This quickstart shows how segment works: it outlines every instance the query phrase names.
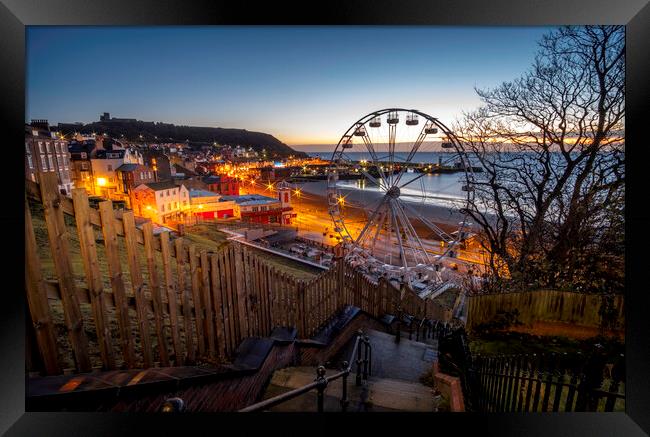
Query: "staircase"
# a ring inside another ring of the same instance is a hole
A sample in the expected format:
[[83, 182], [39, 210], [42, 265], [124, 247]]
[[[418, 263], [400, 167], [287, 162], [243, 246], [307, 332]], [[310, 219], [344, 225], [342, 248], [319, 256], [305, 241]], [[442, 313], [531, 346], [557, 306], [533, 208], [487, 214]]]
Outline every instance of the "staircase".
[[[430, 344], [402, 337], [398, 344], [394, 335], [370, 329], [366, 334], [372, 347], [372, 355], [370, 375], [358, 387], [355, 383], [356, 377], [356, 368], [350, 376], [347, 387], [349, 403], [346, 411], [369, 412], [410, 411], [417, 412], [434, 412], [435, 406], [432, 388], [419, 383], [420, 376], [430, 370], [437, 357], [437, 350]], [[263, 398], [269, 399], [314, 382], [317, 374], [317, 367], [289, 367], [275, 371]], [[314, 390], [270, 408], [268, 411], [287, 412], [304, 412], [317, 411], [317, 394]], [[324, 411], [341, 411], [341, 398], [343, 387], [343, 379], [338, 379], [330, 382], [324, 392]], [[354, 344], [353, 338], [332, 362], [341, 362], [351, 355]], [[327, 369], [325, 377], [337, 373], [339, 369]], [[434, 340], [426, 339], [428, 343]]]

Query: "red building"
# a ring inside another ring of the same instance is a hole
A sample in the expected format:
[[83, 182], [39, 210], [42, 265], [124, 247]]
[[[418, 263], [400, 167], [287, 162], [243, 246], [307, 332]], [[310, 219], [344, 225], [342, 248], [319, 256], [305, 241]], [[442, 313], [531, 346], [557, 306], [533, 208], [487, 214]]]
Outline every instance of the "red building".
[[232, 196], [224, 196], [222, 200], [234, 200], [239, 206], [241, 221], [254, 223], [271, 224], [275, 223], [280, 224], [290, 224], [290, 220], [292, 207], [288, 206], [284, 206], [280, 199], [265, 196], [257, 194], [248, 194], [250, 195]]
[[124, 198], [124, 200], [129, 200], [131, 206], [134, 200], [130, 197], [132, 189], [142, 184], [155, 182], [154, 172], [147, 166], [139, 164], [128, 163], [122, 165], [116, 169], [116, 174], [118, 182], [117, 187], [116, 194]]
[[239, 194], [239, 188], [240, 182], [237, 178], [224, 175], [210, 175], [203, 178], [202, 181], [208, 186], [208, 190], [217, 193], [221, 195], [238, 196]]

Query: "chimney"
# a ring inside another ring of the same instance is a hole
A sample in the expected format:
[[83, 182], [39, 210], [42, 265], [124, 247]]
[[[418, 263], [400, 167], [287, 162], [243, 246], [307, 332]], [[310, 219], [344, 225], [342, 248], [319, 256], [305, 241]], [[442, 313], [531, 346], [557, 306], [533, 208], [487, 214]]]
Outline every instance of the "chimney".
[[30, 125], [33, 127], [45, 130], [49, 130], [49, 123], [47, 119], [32, 119]]

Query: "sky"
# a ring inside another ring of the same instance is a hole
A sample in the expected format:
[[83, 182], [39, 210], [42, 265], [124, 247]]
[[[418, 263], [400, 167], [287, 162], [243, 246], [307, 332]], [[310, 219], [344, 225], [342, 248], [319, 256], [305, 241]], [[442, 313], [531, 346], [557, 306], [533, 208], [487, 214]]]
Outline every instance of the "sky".
[[52, 123], [97, 121], [101, 113], [108, 112], [114, 117], [197, 126], [236, 128], [265, 132], [300, 150], [318, 150], [320, 145], [336, 143], [344, 132], [359, 118], [378, 109], [396, 107], [417, 109], [438, 118], [448, 125], [465, 112], [481, 105], [474, 88], [492, 87], [521, 75], [532, 64], [540, 37], [552, 29], [545, 27], [458, 27], [436, 26], [410, 27], [222, 27], [218, 26], [162, 27], [28, 26], [26, 35], [27, 59], [26, 121], [46, 118]]

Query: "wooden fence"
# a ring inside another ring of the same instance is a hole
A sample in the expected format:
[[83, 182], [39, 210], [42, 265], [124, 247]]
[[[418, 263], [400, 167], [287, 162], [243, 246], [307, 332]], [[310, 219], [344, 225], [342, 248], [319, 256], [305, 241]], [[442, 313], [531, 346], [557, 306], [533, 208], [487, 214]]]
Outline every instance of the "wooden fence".
[[[26, 180], [25, 219], [26, 293], [31, 319], [28, 341], [39, 359], [30, 370], [59, 375], [65, 368], [84, 373], [95, 368], [110, 369], [193, 364], [202, 361], [222, 362], [230, 360], [242, 339], [254, 336], [267, 336], [276, 326], [295, 326], [302, 338], [311, 336], [345, 305], [355, 305], [377, 318], [386, 313], [395, 314], [400, 303], [404, 312], [420, 317], [449, 320], [450, 314], [434, 302], [421, 300], [411, 289], [398, 290], [383, 279], [377, 284], [338, 258], [330, 270], [309, 281], [299, 280], [273, 267], [258, 252], [235, 242], [214, 253], [199, 249], [180, 237], [175, 238], [166, 231], [154, 236], [152, 224], [148, 221], [139, 230], [132, 211], [113, 211], [111, 201], [100, 202], [98, 209], [90, 208], [85, 189], [74, 189], [70, 199], [58, 193], [56, 174], [39, 174], [39, 184]], [[29, 201], [42, 205], [55, 280], [44, 277]], [[78, 239], [84, 273], [74, 271], [70, 250], [71, 237]], [[63, 313], [64, 327], [62, 334], [54, 323], [55, 306]], [[65, 224], [65, 215], [74, 217], [76, 232]], [[99, 241], [94, 233], [100, 229], [102, 237]]]
[[[492, 321], [499, 311], [511, 311], [515, 310], [519, 311], [518, 319], [525, 325], [531, 326], [535, 322], [543, 321], [568, 323], [579, 326], [583, 326], [596, 328], [600, 326], [601, 320], [600, 310], [603, 303], [603, 296], [599, 295], [565, 291], [547, 290], [535, 290], [535, 291], [483, 294], [467, 296], [468, 309], [466, 327], [470, 330], [480, 324]], [[624, 295], [615, 295], [613, 301], [613, 310], [616, 314], [615, 319], [619, 322], [621, 330], [624, 325]]]

